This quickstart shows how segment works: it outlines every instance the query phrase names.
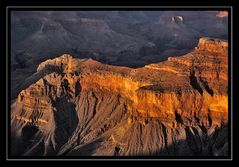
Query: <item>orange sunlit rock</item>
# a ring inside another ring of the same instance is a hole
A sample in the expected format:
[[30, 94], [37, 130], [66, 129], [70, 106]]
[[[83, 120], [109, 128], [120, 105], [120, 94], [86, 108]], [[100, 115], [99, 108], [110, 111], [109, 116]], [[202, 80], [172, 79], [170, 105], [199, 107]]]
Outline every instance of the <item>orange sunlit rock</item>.
[[[131, 128], [141, 128], [142, 133], [149, 133], [144, 129], [151, 125], [151, 131], [158, 128], [161, 134], [166, 135], [165, 139], [169, 143], [173, 143], [172, 140], [178, 141], [185, 138], [186, 132], [189, 133], [187, 129], [182, 129], [185, 127], [195, 128], [204, 127], [208, 129], [227, 125], [228, 121], [228, 42], [217, 39], [201, 38], [197, 46], [194, 51], [183, 56], [177, 57], [170, 57], [167, 61], [154, 64], [150, 64], [144, 67], [135, 69], [131, 68], [108, 65], [89, 59], [76, 59], [69, 55], [63, 55], [60, 57], [46, 61], [40, 64], [37, 71], [47, 74], [35, 83], [33, 83], [19, 94], [17, 100], [12, 106], [12, 131], [18, 131], [29, 123], [38, 127], [41, 132], [46, 135], [42, 137], [46, 140], [44, 147], [49, 149], [51, 147], [49, 143], [52, 143], [54, 150], [64, 152], [67, 148], [57, 148], [58, 139], [67, 142], [77, 142], [79, 137], [81, 143], [85, 143], [97, 138], [100, 135], [107, 132], [104, 138], [108, 138], [108, 133], [112, 133], [111, 138], [119, 142], [125, 156], [132, 153], [127, 152], [127, 148], [134, 153], [138, 153], [134, 149], [130, 139], [136, 140], [135, 132]], [[160, 121], [160, 126], [152, 124], [156, 120]], [[146, 142], [153, 139], [147, 138]], [[170, 135], [176, 135], [175, 139]], [[168, 131], [163, 131], [165, 127]], [[122, 128], [117, 130], [118, 126]], [[64, 125], [59, 125], [59, 122]]]

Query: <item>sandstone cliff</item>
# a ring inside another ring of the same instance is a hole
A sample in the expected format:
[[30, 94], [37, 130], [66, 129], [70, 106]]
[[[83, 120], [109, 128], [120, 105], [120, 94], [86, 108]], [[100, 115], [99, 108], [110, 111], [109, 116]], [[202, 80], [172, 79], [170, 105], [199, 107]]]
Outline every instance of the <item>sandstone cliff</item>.
[[76, 59], [66, 55], [41, 63], [35, 75], [41, 73], [42, 77], [26, 89], [21, 91], [11, 107], [12, 154], [17, 155], [124, 155], [170, 155], [174, 156], [195, 155], [215, 156], [228, 154], [228, 131], [227, 127], [228, 119], [228, 42], [217, 39], [201, 38], [194, 51], [183, 56], [171, 58], [164, 62], [134, 69], [125, 67], [106, 65], [90, 59]]

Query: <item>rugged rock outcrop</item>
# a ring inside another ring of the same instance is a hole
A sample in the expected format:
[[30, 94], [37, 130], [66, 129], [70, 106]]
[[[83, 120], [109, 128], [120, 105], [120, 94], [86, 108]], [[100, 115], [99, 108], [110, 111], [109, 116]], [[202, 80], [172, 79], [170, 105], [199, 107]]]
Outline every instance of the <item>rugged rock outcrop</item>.
[[12, 104], [11, 109], [12, 155], [110, 155], [117, 156], [140, 155], [166, 155], [179, 156], [188, 155], [215, 156], [228, 154], [228, 131], [227, 127], [228, 119], [228, 63], [227, 42], [217, 39], [201, 38], [194, 51], [184, 56], [171, 58], [167, 61], [156, 64], [151, 64], [141, 68], [131, 69], [133, 68], [106, 65], [91, 59], [76, 59], [66, 55], [40, 63], [36, 75], [40, 73], [44, 76], [26, 89], [21, 91], [16, 100]]

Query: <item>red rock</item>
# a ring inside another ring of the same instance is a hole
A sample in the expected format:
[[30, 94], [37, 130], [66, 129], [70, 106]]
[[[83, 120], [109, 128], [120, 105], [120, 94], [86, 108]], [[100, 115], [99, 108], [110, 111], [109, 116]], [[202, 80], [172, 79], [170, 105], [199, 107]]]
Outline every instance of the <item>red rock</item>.
[[[213, 127], [225, 127], [228, 122], [228, 73], [228, 61], [227, 42], [216, 39], [201, 38], [195, 51], [184, 56], [171, 58], [164, 62], [148, 65], [142, 68], [135, 69], [106, 65], [90, 59], [74, 59], [69, 54], [41, 63], [38, 68], [38, 72], [48, 72], [45, 76], [20, 93], [17, 100], [12, 106], [12, 133], [21, 132], [24, 127], [28, 125], [37, 127], [39, 132], [35, 137], [36, 141], [31, 148], [24, 151], [25, 155], [32, 155], [34, 151], [39, 153], [43, 152], [34, 150], [41, 149], [38, 142], [40, 136], [45, 150], [43, 155], [56, 154], [62, 154], [70, 150], [70, 154], [77, 155], [114, 155], [115, 144], [119, 144], [120, 150], [119, 155], [137, 155], [153, 153], [167, 149], [168, 155], [174, 152], [168, 148], [170, 144], [181, 150], [181, 146], [174, 143], [184, 140], [191, 142], [195, 140], [205, 140], [202, 134], [199, 138], [193, 133], [206, 133], [202, 126], [207, 130]], [[202, 145], [185, 144], [183, 152], [177, 151], [176, 155], [189, 155], [197, 152]], [[100, 143], [95, 149], [90, 146], [82, 146], [86, 143], [92, 142], [98, 138], [102, 139], [106, 147]], [[93, 149], [95, 154], [85, 151], [84, 148]], [[165, 154], [161, 151], [160, 155]]]

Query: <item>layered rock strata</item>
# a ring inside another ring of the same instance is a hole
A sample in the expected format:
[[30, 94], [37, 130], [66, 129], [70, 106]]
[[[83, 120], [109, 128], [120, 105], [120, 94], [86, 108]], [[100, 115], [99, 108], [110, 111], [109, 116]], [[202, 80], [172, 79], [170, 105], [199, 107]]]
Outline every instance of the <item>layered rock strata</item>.
[[179, 156], [188, 155], [215, 156], [228, 154], [228, 131], [227, 127], [228, 117], [228, 42], [217, 39], [201, 38], [194, 51], [183, 56], [169, 58], [164, 62], [148, 65], [142, 68], [131, 68], [107, 65], [98, 62], [91, 59], [76, 59], [67, 54], [51, 60], [46, 61], [40, 64], [35, 75], [41, 73], [42, 77], [37, 82], [33, 83], [26, 89], [21, 91], [17, 99], [11, 104], [11, 117], [12, 147], [11, 154], [16, 155], [77, 155], [81, 156], [96, 155], [123, 156], [134, 155], [166, 155]]

